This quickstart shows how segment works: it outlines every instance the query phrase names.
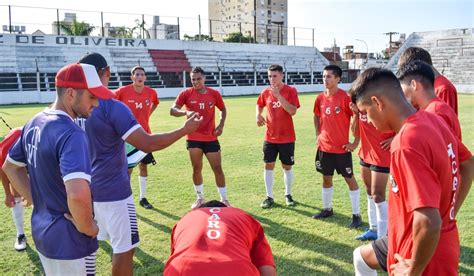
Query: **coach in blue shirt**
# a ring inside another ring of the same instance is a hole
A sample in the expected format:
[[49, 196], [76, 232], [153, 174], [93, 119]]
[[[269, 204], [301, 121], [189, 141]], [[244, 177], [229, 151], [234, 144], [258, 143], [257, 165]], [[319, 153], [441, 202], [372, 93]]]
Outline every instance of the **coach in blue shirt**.
[[[86, 64], [72, 64], [62, 68], [56, 75], [56, 99], [52, 106], [37, 114], [24, 126], [21, 137], [11, 149], [3, 168], [15, 189], [34, 206], [31, 219], [32, 235], [46, 275], [57, 275], [76, 274], [83, 275], [95, 273], [95, 253], [98, 247], [97, 238], [98, 228], [93, 218], [91, 193], [89, 186], [91, 178], [91, 167], [87, 136], [83, 130], [72, 121], [77, 117], [88, 117], [98, 105], [98, 98], [107, 99], [113, 97], [113, 93], [102, 85], [94, 67]], [[29, 174], [29, 182], [26, 171], [25, 166]]]

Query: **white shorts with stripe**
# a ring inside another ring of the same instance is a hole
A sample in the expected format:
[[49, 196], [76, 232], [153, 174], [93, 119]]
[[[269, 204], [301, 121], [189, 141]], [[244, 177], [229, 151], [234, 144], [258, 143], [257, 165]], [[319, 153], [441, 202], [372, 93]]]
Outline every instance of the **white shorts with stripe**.
[[44, 256], [39, 252], [38, 253], [46, 276], [53, 275], [95, 275], [96, 271], [96, 252], [94, 252], [90, 255], [86, 257], [78, 259], [70, 260], [65, 260], [51, 259]]
[[135, 206], [133, 196], [131, 196], [123, 200], [110, 202], [94, 202], [94, 207], [95, 219], [99, 228], [99, 232], [97, 238], [100, 240], [109, 240], [114, 254], [124, 253], [138, 246], [139, 244], [139, 236]]

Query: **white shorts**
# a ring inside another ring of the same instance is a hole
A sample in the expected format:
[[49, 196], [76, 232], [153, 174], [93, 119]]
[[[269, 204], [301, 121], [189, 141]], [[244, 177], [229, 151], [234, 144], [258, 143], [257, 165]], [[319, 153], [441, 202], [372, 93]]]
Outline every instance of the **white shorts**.
[[134, 201], [132, 196], [131, 196], [123, 200], [110, 202], [94, 202], [94, 207], [95, 219], [99, 228], [98, 240], [109, 240], [114, 254], [124, 253], [138, 246], [139, 244], [139, 237], [136, 213]]
[[78, 259], [71, 260], [67, 260], [51, 259], [44, 256], [39, 252], [38, 253], [46, 276], [53, 275], [95, 275], [96, 271], [96, 252], [94, 252], [90, 255], [86, 257]]

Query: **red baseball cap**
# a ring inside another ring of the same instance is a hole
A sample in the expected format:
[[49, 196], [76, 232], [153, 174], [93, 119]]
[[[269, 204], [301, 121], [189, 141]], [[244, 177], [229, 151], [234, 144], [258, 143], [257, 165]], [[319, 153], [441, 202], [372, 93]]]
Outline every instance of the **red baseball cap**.
[[95, 67], [88, 64], [77, 63], [73, 64], [67, 65], [60, 69], [56, 75], [55, 82], [56, 87], [70, 88], [79, 89], [87, 89], [91, 93], [99, 98], [104, 99], [109, 99], [114, 98], [115, 94], [101, 83]]

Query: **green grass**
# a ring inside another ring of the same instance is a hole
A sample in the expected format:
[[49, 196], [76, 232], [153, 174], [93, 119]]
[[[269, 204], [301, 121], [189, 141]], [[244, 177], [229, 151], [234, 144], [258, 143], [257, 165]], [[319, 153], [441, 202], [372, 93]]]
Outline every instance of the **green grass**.
[[[263, 225], [275, 257], [278, 274], [283, 275], [353, 275], [352, 250], [363, 243], [353, 240], [360, 230], [351, 230], [346, 227], [350, 222], [351, 210], [347, 187], [340, 176], [335, 178], [334, 208], [336, 213], [334, 217], [324, 221], [315, 221], [310, 216], [321, 208], [321, 175], [315, 172], [314, 166], [315, 144], [312, 111], [315, 94], [300, 95], [301, 107], [295, 117], [297, 139], [296, 150], [295, 180], [293, 195], [298, 204], [295, 208], [287, 208], [284, 204], [284, 189], [282, 171], [277, 169], [275, 175], [275, 199], [277, 207], [263, 211], [259, 206], [265, 195], [263, 180], [262, 146], [264, 129], [256, 126], [254, 113], [256, 96], [225, 98], [228, 111], [228, 118], [221, 140], [224, 171], [226, 175], [229, 199], [234, 206], [244, 209], [258, 219]], [[195, 197], [192, 185], [190, 163], [183, 139], [167, 149], [154, 154], [159, 164], [149, 167], [149, 200], [157, 209], [146, 210], [137, 205], [141, 243], [135, 254], [134, 269], [136, 274], [160, 274], [169, 255], [171, 229], [177, 220], [188, 212]], [[26, 209], [25, 224], [30, 246], [26, 252], [17, 253], [13, 249], [15, 231], [9, 209], [0, 207], [0, 220], [4, 223], [0, 230], [0, 274], [38, 274], [42, 270], [31, 237], [29, 223], [31, 209]], [[474, 236], [473, 193], [470, 193], [458, 218], [461, 242], [460, 274], [474, 274]], [[474, 108], [474, 95], [459, 95], [460, 115], [464, 141], [470, 149], [474, 151]], [[37, 112], [43, 109], [46, 105], [18, 105], [14, 106], [1, 106], [0, 114], [12, 126], [20, 126]], [[182, 125], [184, 118], [169, 117], [170, 100], [163, 100], [151, 120], [152, 131], [167, 131]], [[101, 275], [111, 274], [111, 247], [102, 242], [98, 251], [97, 273]], [[210, 167], [206, 163], [203, 171], [206, 199], [219, 199]], [[132, 185], [137, 203], [138, 190], [137, 172], [133, 172]], [[364, 222], [366, 222], [366, 197], [361, 193], [361, 206]], [[7, 129], [0, 121], [0, 135], [7, 134]], [[358, 166], [355, 160], [354, 165], [358, 174]], [[357, 174], [358, 184], [363, 186]]]

